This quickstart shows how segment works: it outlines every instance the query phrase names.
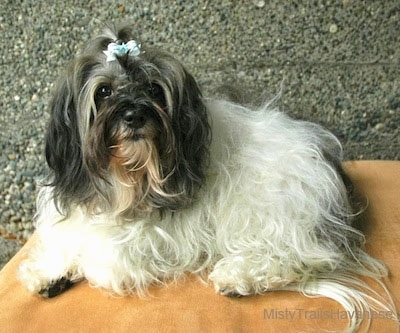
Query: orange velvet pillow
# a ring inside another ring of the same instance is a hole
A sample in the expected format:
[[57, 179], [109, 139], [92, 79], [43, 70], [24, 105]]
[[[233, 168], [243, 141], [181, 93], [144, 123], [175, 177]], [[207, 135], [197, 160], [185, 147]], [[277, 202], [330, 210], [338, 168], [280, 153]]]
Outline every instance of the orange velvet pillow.
[[[300, 331], [343, 330], [348, 324], [346, 314], [339, 304], [325, 298], [308, 298], [295, 292], [269, 292], [264, 295], [239, 298], [228, 298], [216, 294], [212, 287], [201, 283], [192, 276], [168, 288], [152, 288], [152, 297], [144, 300], [136, 297], [112, 297], [99, 290], [90, 288], [86, 283], [81, 283], [64, 293], [52, 299], [44, 299], [28, 293], [16, 279], [16, 271], [20, 262], [29, 248], [35, 241], [35, 236], [25, 246], [0, 272], [0, 331], [9, 332], [49, 332], [72, 331], [102, 332], [165, 331], [200, 332], [211, 331], [215, 332], [258, 331], [279, 332]], [[390, 276], [384, 281], [394, 297], [395, 305], [399, 308], [400, 300], [400, 162], [377, 161], [346, 162], [345, 168], [355, 183], [357, 190], [368, 198], [369, 206], [362, 220], [363, 228], [367, 236], [367, 249], [370, 254], [383, 260], [389, 268]], [[398, 326], [396, 322], [386, 319], [382, 313], [373, 313], [371, 331], [394, 332]]]

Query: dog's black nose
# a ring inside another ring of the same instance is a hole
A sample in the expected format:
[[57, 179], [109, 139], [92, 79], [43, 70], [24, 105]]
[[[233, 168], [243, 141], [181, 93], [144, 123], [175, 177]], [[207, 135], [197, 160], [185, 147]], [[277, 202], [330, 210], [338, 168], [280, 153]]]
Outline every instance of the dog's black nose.
[[123, 116], [123, 120], [125, 124], [132, 128], [138, 129], [144, 126], [146, 122], [146, 118], [143, 112], [139, 110], [128, 110], [124, 112]]

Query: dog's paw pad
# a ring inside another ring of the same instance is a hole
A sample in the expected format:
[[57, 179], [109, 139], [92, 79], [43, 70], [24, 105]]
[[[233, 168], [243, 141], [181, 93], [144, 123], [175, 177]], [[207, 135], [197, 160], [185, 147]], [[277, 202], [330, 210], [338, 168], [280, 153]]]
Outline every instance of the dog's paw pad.
[[55, 281], [39, 291], [39, 295], [45, 298], [51, 298], [56, 296], [62, 293], [71, 287], [72, 287], [73, 283], [69, 279], [65, 278], [61, 278], [60, 280]]

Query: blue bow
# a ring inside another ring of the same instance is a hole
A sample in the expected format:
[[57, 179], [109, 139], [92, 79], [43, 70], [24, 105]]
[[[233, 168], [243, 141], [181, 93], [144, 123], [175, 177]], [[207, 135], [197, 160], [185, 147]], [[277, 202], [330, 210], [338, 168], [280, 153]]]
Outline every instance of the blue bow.
[[137, 41], [131, 40], [126, 43], [120, 44], [114, 43], [110, 43], [108, 46], [106, 51], [102, 52], [107, 56], [106, 60], [107, 62], [116, 60], [117, 58], [126, 54], [130, 56], [134, 56], [135, 57], [139, 56], [141, 52], [140, 47], [141, 49], [141, 45], [136, 42]]

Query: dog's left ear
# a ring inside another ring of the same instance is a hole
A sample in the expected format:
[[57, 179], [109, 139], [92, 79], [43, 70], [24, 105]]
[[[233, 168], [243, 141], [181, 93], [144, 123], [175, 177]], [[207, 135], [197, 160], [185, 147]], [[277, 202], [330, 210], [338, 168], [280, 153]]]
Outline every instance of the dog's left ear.
[[203, 101], [201, 92], [194, 78], [185, 69], [183, 85], [181, 90], [174, 102], [175, 109], [172, 116], [172, 125], [177, 141], [177, 168], [176, 172], [178, 179], [185, 179], [183, 189], [191, 196], [196, 186], [203, 182], [205, 165], [207, 163], [211, 132], [208, 120], [206, 107]]
[[205, 177], [204, 173], [209, 153], [209, 148], [211, 137], [211, 132], [208, 120], [206, 107], [199, 87], [192, 75], [186, 70], [180, 62], [170, 55], [164, 53], [161, 57], [158, 53], [154, 58], [149, 60], [154, 62], [161, 75], [161, 81], [163, 81], [164, 98], [166, 105], [166, 110], [169, 116], [173, 133], [174, 151], [173, 171], [166, 170], [165, 174], [169, 174], [168, 183], [166, 184], [167, 192], [181, 194], [179, 197], [184, 201], [192, 198], [195, 191], [203, 182]]

